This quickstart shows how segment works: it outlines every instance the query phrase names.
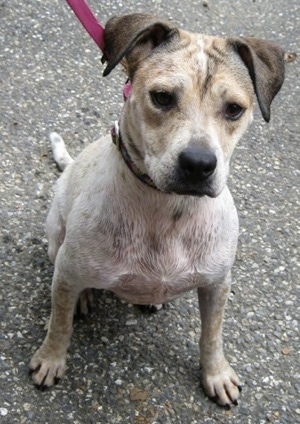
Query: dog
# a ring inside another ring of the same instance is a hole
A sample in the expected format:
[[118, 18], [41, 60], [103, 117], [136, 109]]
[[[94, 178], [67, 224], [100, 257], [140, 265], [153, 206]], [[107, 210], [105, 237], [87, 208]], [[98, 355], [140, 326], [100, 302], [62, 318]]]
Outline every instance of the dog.
[[236, 209], [227, 185], [230, 160], [235, 146], [252, 120], [255, 97], [265, 121], [270, 120], [270, 107], [284, 80], [284, 51], [274, 43], [260, 39], [235, 37], [223, 38], [188, 32], [178, 28], [172, 23], [144, 13], [111, 18], [105, 26], [105, 77], [121, 62], [130, 80], [130, 93], [124, 105], [119, 124], [112, 137], [109, 135], [90, 145], [73, 161], [61, 137], [55, 133], [50, 136], [55, 160], [64, 171], [58, 181], [55, 195], [46, 223], [50, 260], [55, 264], [52, 288], [52, 311], [46, 338], [31, 360], [30, 369], [35, 386], [43, 389], [57, 383], [63, 375], [66, 367], [66, 355], [71, 336], [73, 315], [78, 300], [86, 311], [91, 288], [109, 290], [130, 303], [159, 305], [171, 301], [189, 290], [197, 289], [202, 326], [200, 349], [201, 378], [205, 393], [219, 404], [228, 407], [237, 402], [241, 388], [240, 380], [225, 358], [222, 343], [222, 327], [224, 310], [230, 289], [231, 272], [237, 245], [239, 227]]

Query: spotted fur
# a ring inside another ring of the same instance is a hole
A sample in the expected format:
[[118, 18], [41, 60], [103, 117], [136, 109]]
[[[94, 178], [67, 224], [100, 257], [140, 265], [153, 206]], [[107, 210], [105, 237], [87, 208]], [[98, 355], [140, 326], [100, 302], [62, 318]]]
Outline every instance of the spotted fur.
[[[49, 256], [55, 266], [52, 287], [52, 311], [47, 335], [42, 345], [32, 358], [30, 366], [34, 383], [41, 388], [50, 387], [63, 376], [66, 365], [66, 354], [72, 330], [72, 318], [80, 293], [84, 311], [90, 300], [88, 289], [95, 288], [109, 290], [131, 303], [146, 304], [162, 304], [174, 299], [187, 291], [197, 289], [202, 323], [200, 354], [203, 387], [208, 395], [222, 405], [236, 404], [240, 389], [239, 379], [224, 357], [222, 343], [222, 326], [224, 310], [230, 287], [230, 271], [234, 261], [238, 235], [238, 219], [233, 200], [226, 184], [229, 171], [229, 163], [234, 147], [252, 120], [253, 103], [256, 95], [265, 120], [269, 119], [271, 102], [281, 86], [283, 79], [282, 50], [273, 44], [262, 40], [234, 38], [224, 39], [184, 31], [167, 22], [148, 15], [137, 14], [113, 19], [106, 26], [106, 75], [121, 61], [131, 81], [132, 89], [124, 107], [120, 122], [123, 143], [136, 166], [151, 177], [158, 189], [154, 189], [141, 182], [129, 169], [109, 136], [90, 145], [73, 161], [68, 154], [63, 141], [57, 134], [52, 134], [51, 139], [55, 159], [64, 171], [57, 184], [55, 196], [47, 220], [47, 231], [49, 242]], [[196, 152], [202, 162], [202, 153], [213, 159], [214, 169], [205, 176], [198, 177], [190, 163], [187, 168], [180, 159], [185, 152]], [[233, 119], [227, 114], [228, 105], [238, 105], [243, 113]], [[167, 93], [166, 105], [160, 103], [155, 96], [160, 92]]]

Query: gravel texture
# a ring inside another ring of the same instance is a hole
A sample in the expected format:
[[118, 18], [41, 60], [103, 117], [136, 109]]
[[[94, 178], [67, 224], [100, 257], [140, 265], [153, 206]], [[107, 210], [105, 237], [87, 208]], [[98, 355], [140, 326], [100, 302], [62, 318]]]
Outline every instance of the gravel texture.
[[[200, 326], [196, 296], [192, 292], [153, 315], [142, 313], [138, 308], [121, 302], [110, 293], [97, 292], [95, 309], [86, 320], [76, 321], [65, 379], [53, 389], [41, 393], [34, 387], [28, 375], [28, 361], [45, 336], [44, 327], [50, 312], [50, 286], [53, 269], [46, 255], [47, 243], [44, 232], [44, 221], [52, 196], [54, 182], [59, 174], [49, 151], [47, 136], [49, 131], [56, 130], [64, 136], [74, 156], [98, 136], [106, 134], [121, 110], [124, 75], [119, 69], [106, 79], [102, 78], [101, 54], [62, 0], [25, 0], [0, 0], [0, 153], [1, 233], [0, 324], [0, 419], [1, 423], [128, 423], [132, 424], [255, 423], [293, 424], [300, 421], [299, 308], [299, 98], [299, 59], [287, 65], [285, 85], [273, 104], [271, 123], [266, 125], [257, 109], [252, 127], [237, 148], [233, 160], [230, 184], [240, 215], [241, 231], [237, 257], [233, 272], [233, 291], [227, 309], [224, 331], [225, 347], [228, 357], [243, 381], [243, 392], [238, 406], [226, 411], [207, 400], [199, 384], [198, 345]], [[90, 2], [103, 23], [113, 14], [146, 11], [169, 18], [188, 29], [211, 34], [256, 36], [276, 40], [289, 52], [296, 52], [299, 47], [300, 10], [298, 0], [229, 0], [203, 1], [155, 0]]]

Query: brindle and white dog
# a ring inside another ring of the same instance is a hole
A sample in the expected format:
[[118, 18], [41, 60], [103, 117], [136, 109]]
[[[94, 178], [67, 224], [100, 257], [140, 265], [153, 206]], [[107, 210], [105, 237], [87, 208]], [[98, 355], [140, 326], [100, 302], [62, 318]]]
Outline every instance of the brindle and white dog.
[[111, 19], [105, 27], [105, 56], [108, 63], [104, 72], [106, 76], [120, 61], [125, 68], [132, 86], [120, 120], [120, 135], [116, 134], [117, 146], [113, 144], [110, 135], [88, 146], [74, 162], [66, 151], [63, 139], [52, 133], [52, 144], [55, 159], [62, 168], [66, 168], [58, 181], [55, 197], [47, 221], [47, 231], [49, 239], [49, 255], [55, 266], [52, 289], [52, 312], [47, 335], [42, 345], [32, 358], [30, 365], [33, 380], [37, 386], [43, 388], [53, 385], [63, 376], [66, 366], [66, 355], [72, 331], [72, 321], [76, 303], [80, 298], [82, 305], [89, 288], [107, 289], [133, 304], [160, 304], [171, 301], [189, 290], [197, 289], [202, 323], [202, 332], [200, 342], [200, 361], [202, 369], [202, 381], [205, 392], [221, 405], [236, 404], [240, 389], [239, 379], [224, 357], [222, 343], [222, 326], [224, 310], [230, 287], [230, 271], [234, 261], [238, 235], [238, 219], [233, 200], [226, 184], [231, 156], [237, 142], [252, 120], [253, 104], [255, 95], [265, 121], [270, 120], [270, 104], [282, 85], [284, 74], [283, 50], [273, 43], [253, 38], [221, 38], [187, 32], [177, 28], [171, 23], [148, 15], [135, 14]]

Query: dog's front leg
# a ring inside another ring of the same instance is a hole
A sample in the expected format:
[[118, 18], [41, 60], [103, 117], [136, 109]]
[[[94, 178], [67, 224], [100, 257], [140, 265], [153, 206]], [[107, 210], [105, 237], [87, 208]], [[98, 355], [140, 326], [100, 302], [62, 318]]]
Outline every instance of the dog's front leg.
[[219, 404], [227, 407], [232, 403], [237, 404], [237, 400], [241, 389], [239, 379], [234, 371], [230, 366], [224, 356], [223, 352], [222, 327], [224, 311], [230, 288], [230, 272], [224, 282], [203, 288], [198, 288], [198, 296], [202, 325], [202, 329], [200, 341], [200, 362], [202, 370], [202, 383], [206, 394]]
[[52, 290], [52, 311], [47, 334], [43, 343], [31, 360], [29, 367], [33, 380], [37, 387], [44, 389], [55, 384], [60, 380], [64, 373], [66, 368], [66, 355], [72, 332], [73, 316], [75, 307], [79, 294], [72, 285], [54, 275]]

